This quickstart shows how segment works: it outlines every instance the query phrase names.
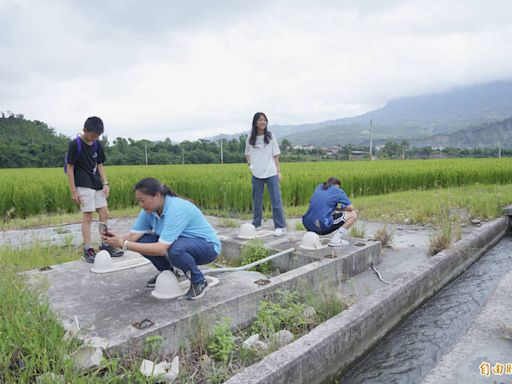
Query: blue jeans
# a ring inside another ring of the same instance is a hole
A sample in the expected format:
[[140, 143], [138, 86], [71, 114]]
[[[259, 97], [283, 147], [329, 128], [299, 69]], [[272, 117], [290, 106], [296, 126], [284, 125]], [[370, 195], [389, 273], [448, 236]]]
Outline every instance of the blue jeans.
[[[191, 279], [192, 283], [198, 283], [204, 281], [204, 276], [197, 266], [210, 263], [216, 259], [218, 255], [215, 251], [213, 243], [208, 242], [204, 239], [198, 238], [192, 238], [180, 237], [172, 243], [166, 256], [154, 256], [142, 255], [146, 258], [151, 261], [156, 268], [160, 271], [169, 270], [174, 266], [179, 269], [185, 272], [190, 271]], [[145, 234], [137, 241], [140, 243], [151, 243], [158, 242], [159, 236], [155, 234]]]
[[277, 175], [262, 179], [252, 176], [252, 186], [253, 208], [253, 225], [257, 227], [261, 226], [262, 219], [264, 186], [266, 183], [268, 189], [271, 201], [273, 219], [275, 228], [285, 228], [286, 224], [279, 185], [279, 177]]

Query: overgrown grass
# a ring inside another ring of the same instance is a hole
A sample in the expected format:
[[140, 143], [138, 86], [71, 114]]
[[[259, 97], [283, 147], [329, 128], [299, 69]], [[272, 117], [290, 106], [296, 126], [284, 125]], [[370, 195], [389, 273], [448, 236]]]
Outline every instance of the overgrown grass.
[[55, 264], [58, 264], [79, 259], [81, 250], [70, 245], [60, 246], [53, 246], [43, 245], [36, 240], [32, 246], [21, 248], [14, 248], [6, 246], [0, 247], [0, 265], [10, 267], [15, 270], [20, 271], [44, 267]]
[[443, 222], [437, 231], [432, 234], [429, 238], [429, 244], [428, 255], [432, 256], [440, 252], [445, 249], [449, 248], [452, 243], [453, 239], [453, 232], [452, 224], [448, 221]]
[[238, 220], [233, 219], [229, 218], [220, 218], [218, 222], [218, 226], [222, 227], [233, 228], [238, 228], [240, 225], [238, 221]]
[[376, 240], [381, 242], [382, 247], [387, 248], [391, 248], [392, 244], [393, 236], [394, 235], [393, 231], [388, 228], [386, 224], [376, 231], [373, 238]]
[[407, 219], [412, 223], [425, 224], [429, 223], [438, 224], [448, 217], [450, 208], [459, 208], [468, 212], [470, 218], [487, 219], [492, 219], [501, 215], [502, 208], [512, 203], [512, 188], [508, 185], [490, 185], [477, 184], [458, 188], [450, 188], [427, 191], [409, 191], [376, 196], [361, 197], [353, 200], [354, 205], [358, 211], [358, 216], [363, 219], [390, 223], [402, 223]]
[[[358, 212], [358, 216], [362, 219], [387, 223], [402, 223], [406, 222], [420, 224], [439, 224], [448, 216], [450, 208], [457, 208], [467, 211], [470, 218], [484, 219], [492, 219], [501, 215], [501, 209], [512, 202], [512, 188], [508, 185], [492, 185], [477, 184], [456, 188], [399, 192], [382, 195], [352, 198], [352, 201]], [[82, 215], [77, 214], [46, 215], [32, 216], [26, 219], [17, 218], [0, 223], [0, 230], [32, 228], [67, 223], [79, 223]], [[204, 213], [232, 220], [236, 219], [247, 220], [251, 218], [251, 213], [240, 213], [217, 209], [203, 209]], [[286, 217], [301, 217], [307, 210], [307, 205], [286, 206]], [[138, 207], [110, 211], [112, 218], [129, 217], [134, 217], [139, 211]], [[265, 210], [263, 216], [267, 219], [271, 219], [271, 210]]]
[[[246, 265], [251, 263], [262, 259], [270, 255], [270, 250], [265, 247], [263, 240], [259, 239], [254, 239], [249, 241], [241, 247], [239, 262], [240, 265]], [[250, 269], [251, 270], [258, 271], [264, 274], [269, 274], [271, 271], [271, 262], [266, 262]]]
[[355, 224], [350, 230], [349, 236], [359, 238], [363, 238], [366, 236], [366, 232], [365, 231], [364, 226], [358, 223], [359, 224]]
[[[318, 290], [312, 287], [304, 287], [299, 291], [292, 291], [278, 290], [271, 298], [261, 301], [255, 321], [250, 329], [233, 332], [230, 326], [230, 319], [224, 318], [209, 327], [201, 323], [196, 330], [196, 335], [192, 347], [182, 349], [180, 353], [184, 362], [183, 370], [180, 374], [180, 383], [222, 383], [238, 372], [279, 348], [276, 342], [272, 336], [278, 331], [285, 330], [292, 332], [295, 337], [300, 337], [322, 322], [339, 313], [347, 307], [347, 302], [340, 297], [334, 289], [325, 288]], [[269, 346], [267, 350], [247, 350], [242, 347], [243, 341], [251, 335], [256, 333], [260, 334], [261, 339]], [[312, 309], [313, 316], [306, 316], [306, 309]]]

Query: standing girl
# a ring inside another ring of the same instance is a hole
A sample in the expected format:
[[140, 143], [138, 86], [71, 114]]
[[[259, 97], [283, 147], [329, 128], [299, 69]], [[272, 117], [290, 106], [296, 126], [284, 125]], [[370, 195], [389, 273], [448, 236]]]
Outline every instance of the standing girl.
[[274, 236], [283, 236], [286, 232], [286, 225], [279, 184], [282, 178], [280, 170], [279, 156], [280, 152], [276, 135], [267, 130], [268, 120], [265, 114], [261, 112], [257, 112], [253, 118], [251, 134], [247, 139], [245, 153], [248, 165], [252, 174], [253, 221], [253, 225], [258, 229], [261, 225], [262, 220], [263, 198], [264, 187], [266, 183], [270, 195], [272, 208], [272, 213], [275, 229]]

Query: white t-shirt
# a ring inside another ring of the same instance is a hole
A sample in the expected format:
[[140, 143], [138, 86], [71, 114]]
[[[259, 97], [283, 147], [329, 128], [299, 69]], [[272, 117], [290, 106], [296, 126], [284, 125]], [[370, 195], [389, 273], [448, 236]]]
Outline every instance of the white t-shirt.
[[245, 155], [250, 155], [250, 168], [252, 175], [258, 178], [268, 178], [277, 174], [277, 168], [275, 163], [274, 156], [280, 155], [280, 151], [276, 135], [272, 132], [272, 137], [267, 145], [264, 142], [264, 135], [256, 136], [256, 141], [254, 146], [249, 144], [250, 134], [246, 142]]

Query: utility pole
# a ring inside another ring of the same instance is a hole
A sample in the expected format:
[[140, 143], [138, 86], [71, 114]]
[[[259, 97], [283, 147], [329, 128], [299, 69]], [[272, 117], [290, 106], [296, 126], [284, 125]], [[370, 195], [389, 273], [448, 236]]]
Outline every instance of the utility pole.
[[185, 155], [184, 148], [182, 145], [182, 162], [183, 166], [185, 164], [184, 159]]
[[147, 148], [147, 143], [145, 140], [144, 144], [145, 160], [145, 164], [148, 165], [148, 161]]
[[501, 158], [501, 148], [500, 141], [497, 142], [498, 150], [498, 158]]
[[221, 136], [220, 143], [220, 163], [223, 164], [223, 140]]
[[370, 160], [373, 160], [373, 135], [372, 120], [370, 119], [370, 151]]

